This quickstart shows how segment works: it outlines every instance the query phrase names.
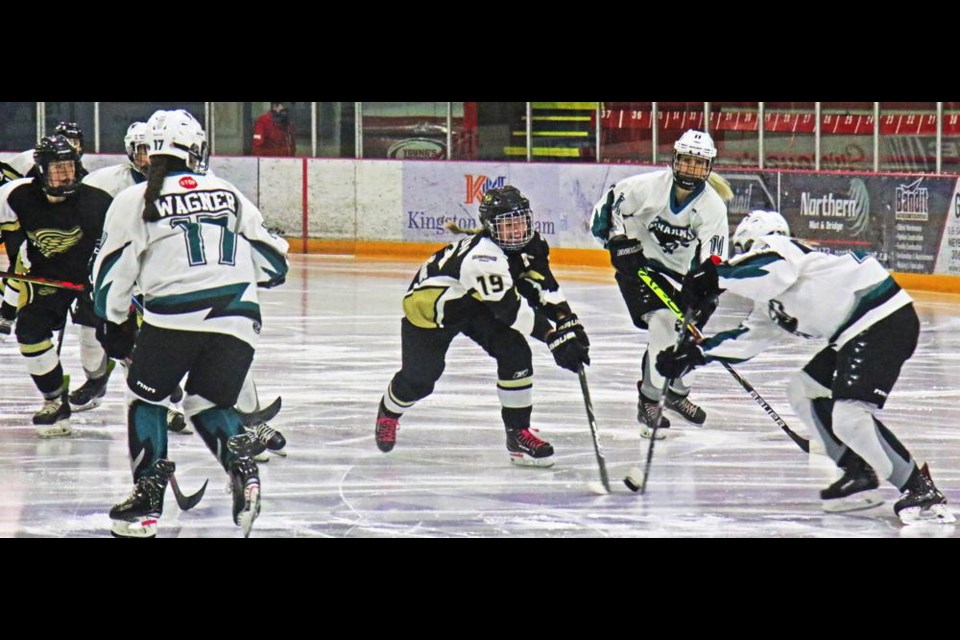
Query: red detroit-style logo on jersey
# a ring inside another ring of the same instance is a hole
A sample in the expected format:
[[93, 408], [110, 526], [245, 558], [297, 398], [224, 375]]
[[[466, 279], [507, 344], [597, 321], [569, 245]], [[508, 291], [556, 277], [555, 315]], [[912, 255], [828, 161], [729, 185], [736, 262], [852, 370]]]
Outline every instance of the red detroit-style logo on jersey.
[[189, 189], [195, 189], [198, 185], [197, 181], [193, 178], [189, 176], [183, 176], [179, 181], [179, 185], [184, 188]]

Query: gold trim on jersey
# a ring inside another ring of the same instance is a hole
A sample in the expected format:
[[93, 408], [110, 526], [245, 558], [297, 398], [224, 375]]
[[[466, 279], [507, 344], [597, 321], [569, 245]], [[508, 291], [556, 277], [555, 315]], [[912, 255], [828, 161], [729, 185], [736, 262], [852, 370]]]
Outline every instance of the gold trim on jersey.
[[436, 306], [440, 297], [447, 291], [449, 287], [422, 287], [410, 292], [404, 297], [403, 306], [405, 316], [415, 327], [430, 329], [439, 327], [437, 320], [437, 310]]

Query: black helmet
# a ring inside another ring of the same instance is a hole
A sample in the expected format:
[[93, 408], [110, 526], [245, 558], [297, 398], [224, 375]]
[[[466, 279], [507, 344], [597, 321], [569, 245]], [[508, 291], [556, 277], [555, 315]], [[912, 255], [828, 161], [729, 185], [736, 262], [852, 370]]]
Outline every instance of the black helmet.
[[[34, 160], [39, 173], [39, 179], [43, 190], [47, 195], [61, 197], [69, 196], [79, 190], [82, 169], [78, 154], [67, 138], [61, 135], [56, 135], [42, 138], [34, 150]], [[75, 172], [73, 181], [67, 184], [53, 186], [50, 182], [49, 166], [52, 162], [73, 161]]]
[[[508, 185], [501, 188], [493, 188], [486, 191], [479, 207], [480, 222], [489, 233], [492, 240], [504, 250], [519, 250], [526, 246], [533, 237], [532, 215], [528, 199], [514, 186]], [[526, 223], [520, 230], [523, 234], [518, 236], [515, 222], [522, 220]]]
[[83, 134], [82, 130], [76, 122], [70, 122], [62, 121], [55, 127], [55, 133], [63, 136], [71, 140], [77, 141], [74, 145], [77, 150], [78, 157], [82, 157], [83, 153]]

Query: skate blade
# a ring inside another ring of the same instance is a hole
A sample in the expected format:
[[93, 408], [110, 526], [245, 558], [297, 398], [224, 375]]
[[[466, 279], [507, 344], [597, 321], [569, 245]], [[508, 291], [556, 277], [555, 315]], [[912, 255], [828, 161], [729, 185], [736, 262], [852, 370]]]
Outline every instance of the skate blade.
[[71, 400], [70, 404], [71, 410], [73, 412], [81, 412], [91, 410], [98, 407], [102, 404], [102, 398], [96, 398], [85, 404], [79, 405], [74, 404]]
[[258, 463], [266, 463], [270, 461], [270, 457], [267, 452], [263, 452], [256, 455], [252, 456], [252, 460]]
[[52, 425], [46, 425], [38, 427], [36, 431], [38, 437], [44, 439], [58, 438], [65, 437], [69, 437], [73, 435], [68, 420], [64, 420]]
[[139, 518], [133, 521], [117, 520], [111, 520], [111, 536], [119, 538], [155, 538], [157, 534], [157, 518], [149, 517]]
[[517, 466], [544, 468], [552, 467], [555, 463], [552, 457], [542, 458], [534, 458], [522, 453], [509, 453], [509, 456], [511, 463]]
[[936, 524], [948, 525], [956, 523], [957, 520], [954, 514], [943, 504], [936, 504], [923, 511], [920, 507], [912, 507], [902, 510], [899, 515], [901, 522], [905, 525]]
[[282, 449], [278, 450], [269, 450], [270, 453], [284, 458], [288, 455], [285, 449]]
[[244, 537], [248, 538], [252, 529], [253, 524], [260, 512], [260, 489], [259, 485], [251, 485], [246, 488], [247, 493], [246, 500], [249, 508], [240, 513], [239, 518]]
[[[649, 439], [654, 436], [654, 430], [646, 425], [642, 425], [640, 428], [640, 434], [642, 438]], [[668, 428], [657, 428], [656, 431], [655, 440], [661, 440], [667, 438], [667, 432]]]
[[676, 410], [666, 407], [666, 410], [684, 422], [688, 424], [693, 425], [698, 427], [702, 427], [705, 421], [697, 422], [690, 419], [682, 413]]
[[822, 508], [824, 512], [831, 513], [844, 513], [868, 509], [883, 505], [885, 500], [869, 496], [860, 497], [856, 496], [852, 497], [822, 501]]

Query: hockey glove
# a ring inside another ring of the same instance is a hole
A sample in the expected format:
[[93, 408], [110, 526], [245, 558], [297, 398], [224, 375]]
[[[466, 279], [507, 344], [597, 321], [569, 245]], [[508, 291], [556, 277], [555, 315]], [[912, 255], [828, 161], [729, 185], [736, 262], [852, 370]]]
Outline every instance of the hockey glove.
[[660, 374], [669, 379], [680, 378], [693, 369], [706, 363], [706, 359], [702, 349], [696, 344], [692, 342], [685, 342], [678, 347], [674, 345], [659, 353], [656, 358], [656, 369]]
[[572, 331], [575, 333], [577, 340], [581, 343], [584, 348], [589, 348], [590, 342], [586, 333], [576, 314], [571, 313], [557, 322], [556, 331], [559, 332]]
[[548, 336], [547, 343], [556, 362], [559, 366], [570, 371], [577, 373], [581, 364], [589, 365], [590, 361], [587, 347], [581, 343], [573, 329], [562, 332], [556, 331]]
[[105, 320], [96, 327], [96, 337], [105, 350], [108, 357], [120, 360], [124, 360], [129, 357], [133, 349], [137, 331], [136, 318], [126, 320], [123, 324], [118, 324]]
[[685, 310], [691, 310], [695, 313], [693, 317], [688, 319], [702, 326], [717, 307], [718, 298], [721, 292], [717, 270], [717, 265], [720, 261], [719, 256], [710, 256], [706, 261], [687, 273], [683, 281], [679, 299], [680, 306]]
[[608, 242], [608, 249], [610, 253], [612, 266], [624, 276], [636, 278], [639, 269], [646, 266], [647, 262], [639, 240], [628, 238], [624, 236], [617, 236]]

